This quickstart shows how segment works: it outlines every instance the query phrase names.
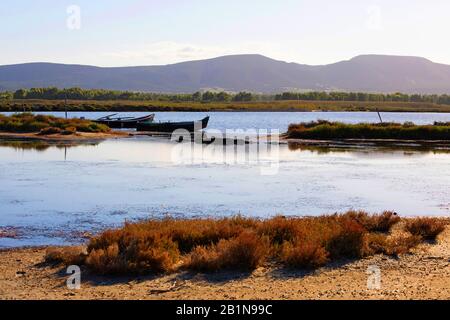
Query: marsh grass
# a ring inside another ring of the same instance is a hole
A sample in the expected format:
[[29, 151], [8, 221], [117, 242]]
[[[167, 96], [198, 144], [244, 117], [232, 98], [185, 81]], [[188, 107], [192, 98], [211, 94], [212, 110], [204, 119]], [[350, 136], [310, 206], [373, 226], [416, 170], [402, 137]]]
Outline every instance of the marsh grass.
[[89, 132], [93, 133], [106, 132], [110, 131], [110, 128], [104, 125], [98, 124], [91, 121], [80, 119], [67, 119], [44, 115], [36, 115], [29, 113], [21, 113], [8, 116], [0, 114], [0, 131], [18, 133], [33, 133], [38, 132], [43, 135], [54, 134], [73, 134], [77, 132]]
[[323, 140], [346, 139], [383, 139], [406, 140], [450, 140], [450, 125], [447, 123], [436, 123], [432, 125], [417, 125], [410, 123], [398, 124], [400, 123], [384, 123], [372, 124], [368, 123], [348, 124], [321, 120], [312, 122], [295, 124], [291, 124], [288, 129], [287, 137], [295, 139], [316, 139]]
[[284, 217], [280, 216], [268, 219], [245, 218], [240, 216], [220, 219], [207, 218], [203, 219], [173, 219], [151, 220], [134, 223], [126, 223], [122, 228], [107, 230], [89, 240], [86, 252], [58, 250], [47, 255], [48, 261], [68, 264], [75, 261], [100, 274], [140, 274], [173, 272], [179, 269], [201, 272], [211, 272], [223, 270], [234, 270], [251, 271], [270, 261], [286, 267], [304, 269], [315, 269], [328, 263], [380, 254], [397, 256], [409, 252], [432, 234], [442, 232], [443, 225], [436, 220], [425, 220], [410, 219], [398, 225], [408, 232], [393, 236], [392, 229], [396, 224], [403, 221], [394, 212], [387, 212], [377, 215], [373, 215], [360, 211], [350, 211], [346, 213], [315, 217]]

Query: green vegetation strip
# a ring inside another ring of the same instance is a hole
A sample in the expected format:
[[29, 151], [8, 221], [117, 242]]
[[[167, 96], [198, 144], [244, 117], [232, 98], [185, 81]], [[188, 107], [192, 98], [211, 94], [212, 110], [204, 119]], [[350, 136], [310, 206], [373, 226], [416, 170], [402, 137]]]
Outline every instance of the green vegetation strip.
[[394, 123], [387, 123], [371, 124], [367, 123], [353, 124], [346, 124], [338, 122], [332, 122], [321, 120], [313, 122], [292, 124], [288, 127], [287, 137], [293, 139], [309, 139], [324, 140], [347, 139], [383, 139], [406, 140], [450, 140], [450, 122], [436, 122], [432, 125], [416, 125], [412, 123], [406, 123], [402, 124]]
[[216, 102], [263, 101], [288, 100], [297, 101], [301, 100], [306, 101], [343, 101], [366, 102], [409, 102], [422, 103], [445, 104], [450, 105], [450, 95], [446, 94], [439, 95], [433, 94], [417, 94], [391, 93], [387, 94], [377, 93], [358, 92], [318, 91], [294, 92], [285, 92], [278, 94], [262, 94], [247, 92], [242, 92], [234, 93], [223, 91], [207, 91], [191, 93], [159, 93], [126, 91], [99, 89], [84, 89], [75, 87], [73, 88], [61, 89], [54, 87], [49, 87], [45, 88], [34, 88], [0, 92], [0, 100], [27, 99], [60, 100], [68, 99], [73, 100], [83, 100], [110, 101], [114, 100], [129, 101], [161, 101], [184, 102]]
[[[358, 211], [351, 211], [344, 214], [315, 217], [289, 218], [281, 216], [263, 220], [238, 216], [230, 218], [216, 219], [179, 219], [150, 220], [136, 223], [126, 223], [124, 227], [105, 231], [89, 241], [87, 247], [52, 248], [47, 251], [46, 262], [56, 263], [84, 265], [92, 271], [101, 274], [142, 274], [168, 272], [179, 270], [188, 270], [196, 272], [210, 272], [222, 270], [253, 270], [270, 261], [285, 267], [304, 269], [314, 269], [342, 259], [356, 259], [377, 254], [383, 254], [396, 256], [407, 253], [416, 246], [426, 240], [434, 240], [446, 228], [447, 220], [432, 218], [400, 219], [394, 212], [387, 212], [377, 215], [372, 215]], [[399, 224], [400, 232], [392, 232], [393, 226]]]
[[132, 112], [137, 111], [146, 112], [169, 111], [185, 111], [198, 112], [221, 111], [266, 111], [270, 112], [291, 111], [305, 112], [314, 111], [357, 111], [408, 112], [450, 112], [450, 105], [441, 104], [426, 102], [421, 103], [417, 102], [399, 102], [395, 101], [391, 102], [333, 101], [312, 101], [294, 100], [260, 101], [164, 101], [116, 100], [67, 100], [27, 100], [0, 100], [0, 112], [22, 112], [26, 111], [33, 112], [43, 111], [50, 112], [64, 111], [77, 112]]
[[35, 133], [39, 132], [42, 134], [72, 134], [78, 131], [81, 132], [98, 133], [110, 131], [110, 128], [104, 125], [98, 124], [91, 121], [79, 119], [67, 119], [43, 115], [36, 115], [29, 113], [23, 113], [19, 114], [15, 114], [10, 116], [0, 115], [0, 132], [17, 133]]

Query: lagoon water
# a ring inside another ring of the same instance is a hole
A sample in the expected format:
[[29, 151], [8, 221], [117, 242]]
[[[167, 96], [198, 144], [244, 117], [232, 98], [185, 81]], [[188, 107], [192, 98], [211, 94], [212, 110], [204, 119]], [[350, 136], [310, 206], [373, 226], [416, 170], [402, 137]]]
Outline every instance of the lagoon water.
[[[206, 113], [200, 112], [155, 112], [155, 121], [186, 121], [199, 120], [209, 114], [210, 120], [208, 128], [221, 130], [232, 129], [276, 129], [285, 132], [291, 123], [306, 122], [322, 119], [320, 120], [338, 121], [348, 123], [368, 122], [367, 123], [379, 122], [378, 114], [374, 112], [210, 112]], [[398, 122], [402, 123], [407, 121], [419, 124], [431, 124], [436, 121], [450, 122], [450, 113], [380, 113], [384, 122]], [[69, 112], [68, 116], [77, 118], [84, 117], [87, 119], [96, 119], [113, 113], [111, 112]], [[127, 113], [120, 113], [121, 116], [143, 116], [152, 112], [137, 112]], [[49, 114], [61, 117], [65, 117], [63, 112], [40, 112], [40, 114]]]
[[[128, 139], [110, 140], [99, 143], [67, 147], [48, 146], [0, 142], [0, 229], [16, 232], [18, 237], [0, 238], [0, 247], [28, 245], [65, 244], [81, 241], [80, 231], [95, 232], [108, 227], [120, 225], [123, 221], [154, 217], [224, 216], [238, 214], [263, 217], [279, 214], [290, 215], [315, 215], [345, 211], [351, 209], [362, 209], [374, 212], [393, 210], [404, 216], [417, 215], [450, 215], [450, 153], [442, 151], [371, 149], [296, 149], [283, 144], [278, 148], [264, 144], [258, 150], [249, 146], [247, 150], [214, 146], [191, 149], [191, 145], [176, 144], [161, 138], [139, 137]], [[362, 119], [376, 121], [377, 114], [359, 113], [321, 113], [320, 117], [313, 113], [212, 113], [211, 128], [227, 129], [229, 121], [234, 120], [241, 125], [233, 128], [284, 129], [290, 122], [310, 120], [316, 118], [356, 122]], [[450, 114], [386, 114], [386, 121], [396, 120], [426, 123], [436, 121], [450, 121]], [[204, 116], [197, 113], [156, 114], [161, 119], [195, 119]]]

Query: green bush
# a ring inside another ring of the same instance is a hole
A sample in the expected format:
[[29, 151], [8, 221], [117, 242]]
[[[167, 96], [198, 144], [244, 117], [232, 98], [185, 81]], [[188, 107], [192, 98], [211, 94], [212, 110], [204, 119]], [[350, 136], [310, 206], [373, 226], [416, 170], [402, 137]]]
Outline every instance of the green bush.
[[410, 140], [450, 140], [450, 125], [447, 123], [442, 123], [431, 125], [415, 125], [408, 122], [404, 124], [390, 123], [368, 124], [370, 123], [348, 124], [320, 120], [314, 122], [295, 124], [290, 125], [287, 134], [289, 138], [302, 139], [321, 139], [325, 140], [342, 139], [387, 139]]

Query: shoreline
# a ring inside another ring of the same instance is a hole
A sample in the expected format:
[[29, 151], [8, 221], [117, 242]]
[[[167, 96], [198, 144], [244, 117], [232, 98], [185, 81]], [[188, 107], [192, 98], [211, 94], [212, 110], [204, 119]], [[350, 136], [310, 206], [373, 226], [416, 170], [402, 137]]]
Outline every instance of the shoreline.
[[[268, 263], [250, 273], [228, 271], [205, 274], [182, 271], [158, 276], [131, 276], [111, 277], [94, 275], [82, 267], [81, 290], [68, 290], [65, 284], [67, 277], [64, 268], [44, 263], [44, 257], [47, 247], [36, 247], [5, 249], [0, 249], [0, 299], [142, 299], [175, 300], [182, 299], [197, 300], [201, 299], [260, 300], [280, 299], [285, 300], [299, 299], [303, 300], [314, 299], [328, 300], [343, 299], [386, 299], [390, 300], [403, 299], [450, 299], [450, 227], [447, 228], [434, 244], [422, 244], [411, 253], [395, 258], [379, 255], [352, 261], [344, 261], [326, 266], [314, 271], [296, 270], [280, 268], [272, 263]], [[381, 273], [381, 287], [371, 289], [367, 288], [368, 272], [374, 266], [378, 267]]]
[[[395, 147], [401, 149], [402, 147], [411, 148], [450, 149], [450, 141], [444, 140], [412, 140], [390, 139], [336, 139], [332, 140], [314, 139], [303, 139], [289, 138], [285, 132], [279, 136], [279, 144], [287, 144], [291, 147], [311, 146], [324, 147]], [[144, 136], [164, 138], [171, 137], [166, 134], [146, 132], [120, 131], [112, 131], [108, 133], [91, 133], [77, 132], [76, 134], [68, 135], [55, 134], [49, 135], [39, 135], [36, 133], [22, 133], [0, 132], [0, 141], [21, 141], [28, 142], [37, 141], [53, 143], [61, 142], [62, 143], [74, 143], [99, 142], [110, 139], [116, 139], [138, 137]], [[271, 137], [268, 134], [267, 138]]]

